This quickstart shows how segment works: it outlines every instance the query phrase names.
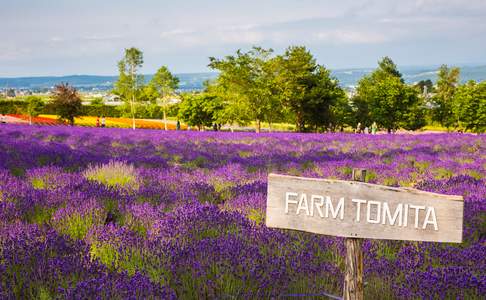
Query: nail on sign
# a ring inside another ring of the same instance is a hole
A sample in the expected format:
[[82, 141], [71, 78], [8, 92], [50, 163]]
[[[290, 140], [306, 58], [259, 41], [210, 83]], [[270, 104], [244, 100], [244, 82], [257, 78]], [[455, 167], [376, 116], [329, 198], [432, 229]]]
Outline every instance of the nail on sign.
[[381, 239], [447, 242], [462, 243], [463, 205], [463, 198], [459, 196], [445, 195], [421, 191], [415, 189], [390, 187], [353, 181], [348, 181], [308, 178], [270, 174], [268, 180], [268, 188], [266, 226], [271, 227], [298, 230], [321, 234], [346, 237]]

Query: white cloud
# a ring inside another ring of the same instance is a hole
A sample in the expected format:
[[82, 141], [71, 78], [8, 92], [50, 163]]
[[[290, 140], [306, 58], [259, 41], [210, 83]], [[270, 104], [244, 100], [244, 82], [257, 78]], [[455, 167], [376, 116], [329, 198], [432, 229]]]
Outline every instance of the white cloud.
[[94, 35], [89, 35], [85, 36], [82, 38], [83, 40], [94, 41], [105, 41], [119, 39], [123, 37], [123, 36], [119, 34], [108, 35], [104, 35], [92, 34]]
[[388, 41], [389, 39], [385, 34], [376, 32], [367, 31], [349, 30], [345, 30], [337, 29], [335, 30], [322, 31], [315, 34], [316, 40], [323, 41], [338, 44], [371, 44], [382, 43]]
[[159, 37], [165, 41], [181, 45], [190, 47], [208, 45], [217, 45], [250, 44], [261, 43], [265, 38], [265, 34], [260, 31], [252, 29], [255, 26], [233, 26], [235, 27], [221, 28], [212, 28], [210, 27], [198, 30], [192, 29], [183, 29], [181, 28], [165, 31], [159, 34]]
[[252, 30], [227, 30], [221, 31], [216, 33], [216, 38], [224, 43], [235, 44], [252, 44], [261, 43], [265, 39], [265, 35], [261, 32]]
[[58, 36], [54, 36], [49, 39], [51, 42], [60, 42], [64, 41], [64, 39]]
[[190, 34], [194, 34], [195, 32], [194, 30], [186, 29], [174, 29], [170, 30], [161, 32], [159, 36], [162, 38], [174, 37], [187, 35]]
[[[124, 47], [138, 46], [146, 55], [146, 65], [165, 63], [189, 72], [206, 68], [208, 56], [222, 56], [233, 53], [236, 49], [259, 45], [273, 48], [278, 53], [291, 44], [307, 45], [315, 55], [341, 66], [361, 66], [375, 64], [377, 57], [385, 55], [402, 57], [401, 64], [416, 64], [425, 60], [429, 63], [453, 63], [459, 61], [484, 61], [484, 49], [486, 45], [486, 0], [258, 0], [210, 1], [188, 0], [184, 2], [151, 1], [138, 4], [127, 1], [107, 0], [103, 1], [86, 0], [82, 1], [66, 1], [61, 5], [49, 5], [34, 1], [10, 1], [0, 12], [3, 26], [0, 26], [0, 35], [6, 43], [0, 43], [0, 61], [2, 69], [14, 74], [31, 68], [32, 72], [49, 74], [55, 67], [68, 73], [77, 73], [78, 69], [93, 72], [111, 73], [116, 72], [116, 60], [122, 56]], [[101, 63], [93, 64], [93, 59], [98, 59]], [[359, 56], [353, 55], [356, 51], [361, 51]]]

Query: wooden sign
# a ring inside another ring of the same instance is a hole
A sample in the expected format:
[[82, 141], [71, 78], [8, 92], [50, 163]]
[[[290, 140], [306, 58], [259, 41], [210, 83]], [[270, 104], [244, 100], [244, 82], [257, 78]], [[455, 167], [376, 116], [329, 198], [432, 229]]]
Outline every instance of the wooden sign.
[[270, 174], [268, 180], [268, 189], [266, 219], [266, 225], [269, 227], [298, 230], [315, 233], [335, 236], [359, 238], [403, 240], [462, 243], [463, 211], [463, 200], [461, 196], [444, 195], [407, 188], [397, 188], [360, 182], [297, 177], [282, 175]]

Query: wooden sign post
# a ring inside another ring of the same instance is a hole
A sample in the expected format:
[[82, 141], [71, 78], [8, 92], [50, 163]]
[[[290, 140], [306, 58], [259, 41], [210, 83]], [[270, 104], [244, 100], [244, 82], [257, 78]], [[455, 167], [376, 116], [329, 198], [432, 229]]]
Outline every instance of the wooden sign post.
[[[346, 247], [345, 270], [343, 289], [343, 299], [347, 300], [350, 299], [364, 299], [363, 278], [363, 263], [362, 240], [358, 238], [346, 238], [345, 241]], [[366, 169], [353, 169], [352, 176], [353, 181], [365, 182], [366, 174]]]
[[444, 195], [407, 188], [398, 188], [365, 183], [366, 170], [356, 168], [353, 172], [353, 181], [349, 181], [309, 178], [273, 174], [269, 174], [266, 219], [266, 225], [269, 227], [298, 230], [320, 234], [346, 237], [346, 266], [344, 288], [344, 299], [363, 299], [363, 258], [361, 244], [362, 238], [462, 243], [463, 209], [463, 200], [461, 196]]

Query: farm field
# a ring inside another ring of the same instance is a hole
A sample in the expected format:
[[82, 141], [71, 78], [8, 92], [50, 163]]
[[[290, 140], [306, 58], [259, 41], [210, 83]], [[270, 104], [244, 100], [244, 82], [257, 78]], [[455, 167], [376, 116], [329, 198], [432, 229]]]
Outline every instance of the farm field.
[[[162, 120], [140, 119], [136, 119], [135, 122], [137, 128], [148, 129], [164, 129], [164, 124]], [[32, 118], [33, 124], [54, 126], [63, 124], [57, 119], [59, 118], [55, 115], [41, 115]], [[129, 118], [118, 118], [106, 117], [106, 127], [123, 128], [132, 128], [132, 120]], [[93, 116], [84, 116], [75, 118], [75, 123], [77, 126], [92, 127], [96, 127], [96, 123], [97, 117]], [[15, 114], [8, 115], [20, 121], [13, 123], [28, 122], [29, 117], [25, 115]], [[176, 130], [176, 121], [168, 120], [168, 130]], [[187, 127], [186, 124], [181, 124], [181, 129], [186, 131]], [[101, 117], [100, 122], [101, 124]]]
[[0, 298], [103, 298], [224, 299], [285, 298], [294, 295], [328, 293], [341, 296], [343, 279], [345, 248], [342, 238], [266, 228], [264, 224], [268, 173], [351, 180], [351, 168], [367, 168], [367, 182], [395, 186], [415, 187], [422, 190], [463, 196], [465, 201], [463, 244], [366, 240], [363, 245], [364, 255], [365, 299], [405, 299], [418, 298], [483, 299], [486, 291], [486, 135], [461, 134], [388, 135], [197, 132], [51, 126], [1, 125], [0, 132]]

